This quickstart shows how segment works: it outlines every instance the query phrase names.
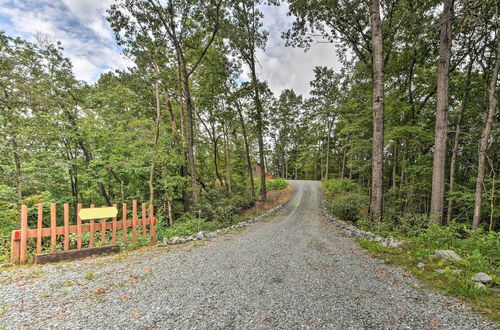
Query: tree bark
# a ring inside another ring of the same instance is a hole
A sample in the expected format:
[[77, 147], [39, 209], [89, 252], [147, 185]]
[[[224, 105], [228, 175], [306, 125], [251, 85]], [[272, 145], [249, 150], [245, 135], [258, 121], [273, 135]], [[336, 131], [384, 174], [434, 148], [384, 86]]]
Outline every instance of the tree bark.
[[343, 151], [342, 161], [341, 170], [341, 178], [342, 180], [345, 176], [346, 163], [347, 157], [347, 146], [344, 146]]
[[260, 195], [261, 193], [261, 200], [266, 200], [267, 196], [266, 181], [266, 169], [264, 155], [263, 125], [262, 115], [263, 111], [263, 107], [260, 99], [258, 82], [257, 79], [255, 65], [255, 58], [252, 53], [250, 66], [252, 83], [254, 91], [254, 101], [256, 109], [256, 116], [258, 141], [259, 153], [259, 158], [261, 170], [260, 176], [261, 180]]
[[12, 140], [13, 153], [16, 172], [15, 170], [16, 176], [15, 174], [16, 190], [17, 199], [19, 206], [22, 202], [23, 197], [22, 192], [22, 179], [21, 162], [19, 154], [19, 148], [17, 144], [16, 138], [15, 134]]
[[[459, 144], [459, 140], [461, 132], [461, 124], [464, 112], [468, 102], [469, 94], [470, 89], [469, 89], [472, 67], [475, 59], [471, 59], [468, 66], [467, 71], [463, 99], [456, 125], [455, 130], [454, 139], [454, 143], [450, 163], [449, 186], [449, 193], [453, 192], [454, 188], [456, 168], [456, 161]], [[450, 223], [453, 211], [453, 199], [449, 196], [448, 201], [446, 220], [446, 224]]]
[[159, 141], [160, 127], [161, 111], [159, 94], [159, 90], [158, 86], [155, 87], [156, 105], [155, 131], [154, 145], [153, 148], [153, 154], [151, 162], [150, 170], [150, 174], [148, 182], [149, 188], [149, 205], [153, 205], [154, 199], [154, 177], [158, 147]]
[[448, 95], [449, 74], [452, 40], [452, 24], [454, 0], [443, 0], [444, 6], [441, 21], [440, 46], [437, 73], [436, 110], [435, 139], [435, 146], [433, 162], [432, 188], [430, 214], [432, 221], [442, 225], [445, 182], [445, 175], [446, 153], [447, 129]]
[[226, 182], [229, 195], [233, 194], [232, 193], [231, 171], [231, 164], [230, 151], [229, 142], [228, 129], [224, 130], [225, 150], [226, 171]]
[[[486, 153], [488, 146], [488, 142], [493, 122], [495, 116], [497, 103], [496, 92], [496, 85], [500, 68], [500, 28], [497, 28], [497, 38], [496, 43], [497, 51], [495, 63], [491, 76], [488, 91], [489, 102], [488, 107], [489, 107], [488, 112], [485, 117], [485, 122], [480, 141], [479, 146], [478, 172], [476, 182], [474, 209], [472, 229], [475, 230], [478, 228], [481, 218], [482, 200], [482, 191], [485, 168]], [[497, 17], [497, 24], [500, 23]]]
[[329, 176], [329, 165], [330, 147], [330, 122], [331, 121], [327, 120], [327, 139], [326, 150], [325, 169], [325, 180], [328, 180]]
[[242, 129], [244, 141], [246, 158], [247, 162], [247, 168], [250, 182], [251, 186], [251, 193], [254, 200], [256, 199], [255, 192], [255, 185], [253, 176], [252, 165], [250, 154], [250, 152], [246, 127], [243, 116], [241, 106], [238, 102], [236, 102], [236, 106], [238, 111], [239, 118]]
[[372, 74], [373, 88], [372, 110], [373, 120], [372, 166], [371, 191], [370, 212], [370, 219], [378, 221], [381, 219], [383, 212], [383, 180], [384, 124], [384, 70], [383, 41], [380, 14], [379, 0], [370, 0], [369, 4], [371, 29], [372, 33], [372, 60], [373, 70]]

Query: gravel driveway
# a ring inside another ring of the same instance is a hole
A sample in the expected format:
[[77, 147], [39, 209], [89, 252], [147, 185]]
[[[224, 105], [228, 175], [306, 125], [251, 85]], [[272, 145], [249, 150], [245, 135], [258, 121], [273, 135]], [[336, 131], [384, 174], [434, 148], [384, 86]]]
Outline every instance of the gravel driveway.
[[245, 328], [249, 329], [272, 328], [286, 329], [309, 328], [338, 329], [397, 329], [465, 329], [486, 328], [487, 321], [470, 313], [460, 302], [420, 288], [416, 279], [403, 276], [403, 270], [385, 265], [380, 261], [369, 257], [352, 239], [343, 237], [337, 229], [320, 216], [321, 183], [310, 181], [292, 181], [294, 192], [290, 201], [278, 214], [268, 221], [251, 225], [245, 231], [220, 236], [207, 241], [191, 243], [171, 248], [160, 248], [63, 264], [39, 267], [28, 267], [0, 273], [0, 328], [45, 328], [140, 329]]

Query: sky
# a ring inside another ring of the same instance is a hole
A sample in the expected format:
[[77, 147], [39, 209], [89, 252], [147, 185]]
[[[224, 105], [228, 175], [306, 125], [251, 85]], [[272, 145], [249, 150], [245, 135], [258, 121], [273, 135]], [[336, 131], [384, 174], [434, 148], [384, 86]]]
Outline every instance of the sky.
[[[96, 81], [101, 73], [118, 69], [123, 69], [134, 64], [123, 56], [114, 39], [113, 33], [105, 18], [105, 11], [114, 0], [0, 0], [0, 30], [5, 31], [7, 35], [34, 41], [37, 34], [41, 33], [48, 36], [51, 41], [60, 41], [64, 50], [64, 55], [70, 58], [74, 67], [76, 78], [92, 83]], [[265, 50], [260, 50], [257, 55], [259, 62], [259, 78], [267, 81], [272, 91], [277, 95], [284, 89], [293, 89], [299, 94], [308, 95], [314, 67], [320, 65], [332, 67], [339, 70], [340, 66], [336, 56], [334, 45], [323, 43], [313, 45], [308, 52], [297, 48], [285, 47], [285, 41], [281, 37], [281, 33], [287, 30], [293, 21], [293, 17], [287, 16], [287, 6], [262, 7], [264, 15], [264, 27], [269, 33], [268, 41]]]

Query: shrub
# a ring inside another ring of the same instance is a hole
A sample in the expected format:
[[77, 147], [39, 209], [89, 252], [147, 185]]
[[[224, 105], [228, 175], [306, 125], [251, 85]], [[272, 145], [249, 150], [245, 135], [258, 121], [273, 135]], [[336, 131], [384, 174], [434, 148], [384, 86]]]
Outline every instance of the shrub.
[[287, 188], [288, 184], [285, 179], [281, 178], [275, 178], [277, 179], [266, 180], [266, 186], [269, 191], [274, 190], [282, 190]]
[[366, 216], [367, 212], [368, 196], [358, 193], [350, 193], [337, 196], [332, 200], [329, 206], [331, 212], [340, 218], [344, 220], [348, 220], [355, 221], [362, 217]]
[[325, 180], [324, 184], [328, 191], [334, 195], [342, 194], [347, 193], [360, 193], [362, 192], [362, 188], [360, 185], [353, 181], [348, 179], [331, 179], [326, 181]]

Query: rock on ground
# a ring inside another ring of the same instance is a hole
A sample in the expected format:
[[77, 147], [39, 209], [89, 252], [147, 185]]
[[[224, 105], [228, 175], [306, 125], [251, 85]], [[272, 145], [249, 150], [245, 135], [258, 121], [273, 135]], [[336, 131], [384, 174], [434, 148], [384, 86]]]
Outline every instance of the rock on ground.
[[461, 258], [452, 250], [436, 250], [434, 254], [437, 258], [441, 259], [452, 260], [461, 260]]

